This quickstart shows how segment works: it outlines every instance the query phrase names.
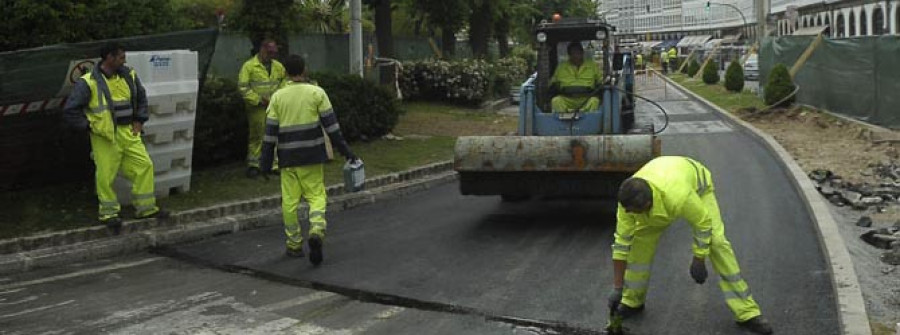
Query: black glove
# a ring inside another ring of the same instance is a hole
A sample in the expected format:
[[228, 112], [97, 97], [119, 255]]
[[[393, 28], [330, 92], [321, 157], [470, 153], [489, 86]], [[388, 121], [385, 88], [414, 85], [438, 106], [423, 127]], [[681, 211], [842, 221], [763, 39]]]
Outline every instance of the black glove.
[[613, 310], [618, 308], [618, 306], [621, 302], [623, 295], [623, 289], [621, 288], [614, 288], [609, 292], [608, 297], [608, 307]]
[[695, 282], [699, 284], [703, 284], [709, 275], [705, 266], [705, 261], [694, 258], [691, 265], [690, 270], [691, 277], [695, 280]]

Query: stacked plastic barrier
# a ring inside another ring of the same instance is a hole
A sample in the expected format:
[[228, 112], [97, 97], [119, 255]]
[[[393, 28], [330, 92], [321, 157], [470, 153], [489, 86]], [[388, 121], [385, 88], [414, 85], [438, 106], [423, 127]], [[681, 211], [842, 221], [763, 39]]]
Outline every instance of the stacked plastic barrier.
[[[173, 193], [187, 192], [190, 188], [194, 126], [199, 88], [197, 52], [186, 50], [168, 50], [147, 52], [127, 52], [127, 65], [134, 69], [146, 90], [150, 116], [149, 121], [145, 123], [143, 139], [147, 150], [154, 164], [155, 180], [155, 192], [158, 197], [165, 197]], [[130, 183], [120, 176], [116, 182], [116, 191], [122, 204], [130, 203]]]

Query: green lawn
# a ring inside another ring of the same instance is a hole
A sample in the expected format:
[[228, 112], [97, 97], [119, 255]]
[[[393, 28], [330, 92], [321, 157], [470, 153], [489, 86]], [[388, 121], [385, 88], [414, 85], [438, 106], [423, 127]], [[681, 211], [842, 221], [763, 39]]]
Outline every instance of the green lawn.
[[[405, 110], [394, 132], [403, 140], [391, 140], [381, 139], [366, 143], [350, 143], [353, 151], [365, 161], [367, 176], [371, 177], [405, 170], [418, 166], [451, 159], [456, 136], [465, 135], [494, 135], [514, 131], [516, 126], [515, 118], [439, 104], [423, 103], [406, 103], [401, 106]], [[91, 180], [78, 183], [74, 183], [0, 194], [0, 200], [8, 210], [0, 211], [0, 238], [8, 238], [38, 233], [77, 228], [96, 224], [96, 201]], [[174, 195], [159, 201], [162, 206], [173, 211], [178, 211], [221, 203], [274, 195], [280, 193], [280, 184], [277, 178], [252, 180], [245, 177], [245, 165], [239, 161], [229, 164], [193, 172], [190, 192]], [[331, 185], [341, 183], [343, 159], [336, 153], [337, 159], [326, 166], [326, 184]], [[122, 215], [130, 215], [126, 207]]]
[[669, 77], [679, 84], [726, 110], [733, 113], [742, 108], [754, 107], [760, 109], [765, 107], [763, 100], [755, 94], [746, 89], [742, 93], [737, 93], [726, 90], [722, 82], [712, 85], [707, 85], [699, 78], [689, 78], [683, 74], [678, 73], [676, 74], [670, 74]]

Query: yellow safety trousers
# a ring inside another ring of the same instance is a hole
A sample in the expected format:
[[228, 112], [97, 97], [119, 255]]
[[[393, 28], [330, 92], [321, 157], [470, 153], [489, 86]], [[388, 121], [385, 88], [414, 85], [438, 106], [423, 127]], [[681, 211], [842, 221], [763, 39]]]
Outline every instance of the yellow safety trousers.
[[325, 217], [327, 203], [326, 192], [324, 184], [324, 164], [317, 164], [295, 167], [285, 167], [280, 169], [282, 194], [282, 206], [284, 226], [287, 239], [287, 248], [296, 250], [302, 247], [302, 229], [299, 223], [298, 210], [301, 199], [305, 199], [309, 206], [309, 211], [308, 215], [310, 224], [309, 236], [317, 236], [324, 240], [327, 225]]
[[562, 113], [574, 112], [577, 108], [581, 112], [590, 112], [595, 111], [599, 108], [600, 100], [598, 97], [573, 97], [558, 95], [551, 99], [551, 104], [553, 112]]
[[[752, 296], [748, 285], [741, 276], [739, 266], [730, 243], [725, 236], [725, 231], [714, 191], [709, 190], [701, 197], [712, 219], [712, 234], [709, 258], [715, 271], [720, 277], [719, 285], [724, 295], [726, 303], [734, 315], [737, 321], [746, 321], [761, 314], [759, 307]], [[668, 226], [661, 226], [638, 225], [627, 261], [622, 303], [631, 307], [638, 307], [644, 304], [650, 277], [650, 269], [659, 239]]]
[[99, 200], [99, 220], [105, 220], [118, 217], [120, 210], [120, 205], [113, 187], [115, 178], [120, 171], [127, 180], [132, 181], [132, 204], [135, 208], [135, 214], [139, 217], [151, 215], [159, 211], [156, 202], [154, 191], [154, 170], [152, 162], [141, 139], [140, 134], [136, 135], [132, 134], [132, 125], [118, 125], [115, 131], [114, 141], [91, 132], [90, 138], [96, 170], [96, 190]]

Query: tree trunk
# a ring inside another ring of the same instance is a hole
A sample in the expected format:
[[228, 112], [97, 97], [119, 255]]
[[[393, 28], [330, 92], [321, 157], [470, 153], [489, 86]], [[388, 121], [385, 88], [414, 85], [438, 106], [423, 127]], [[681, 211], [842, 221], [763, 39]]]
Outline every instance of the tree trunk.
[[509, 57], [510, 53], [510, 50], [508, 42], [508, 34], [498, 32], [496, 37], [498, 44], [499, 53], [501, 58]]
[[[394, 50], [392, 34], [391, 0], [380, 0], [375, 9], [375, 18], [376, 36], [378, 52], [378, 56], [382, 58], [394, 58]], [[380, 67], [380, 83], [392, 87], [395, 81], [395, 69], [391, 66]]]
[[470, 20], [469, 39], [473, 54], [474, 57], [483, 59], [488, 57], [488, 46], [491, 32], [492, 22], [491, 11], [490, 13], [488, 1], [483, 1], [481, 6], [474, 8]]
[[441, 30], [441, 45], [444, 58], [451, 58], [455, 54], [456, 44], [456, 39], [455, 32], [452, 28], [444, 27]]

